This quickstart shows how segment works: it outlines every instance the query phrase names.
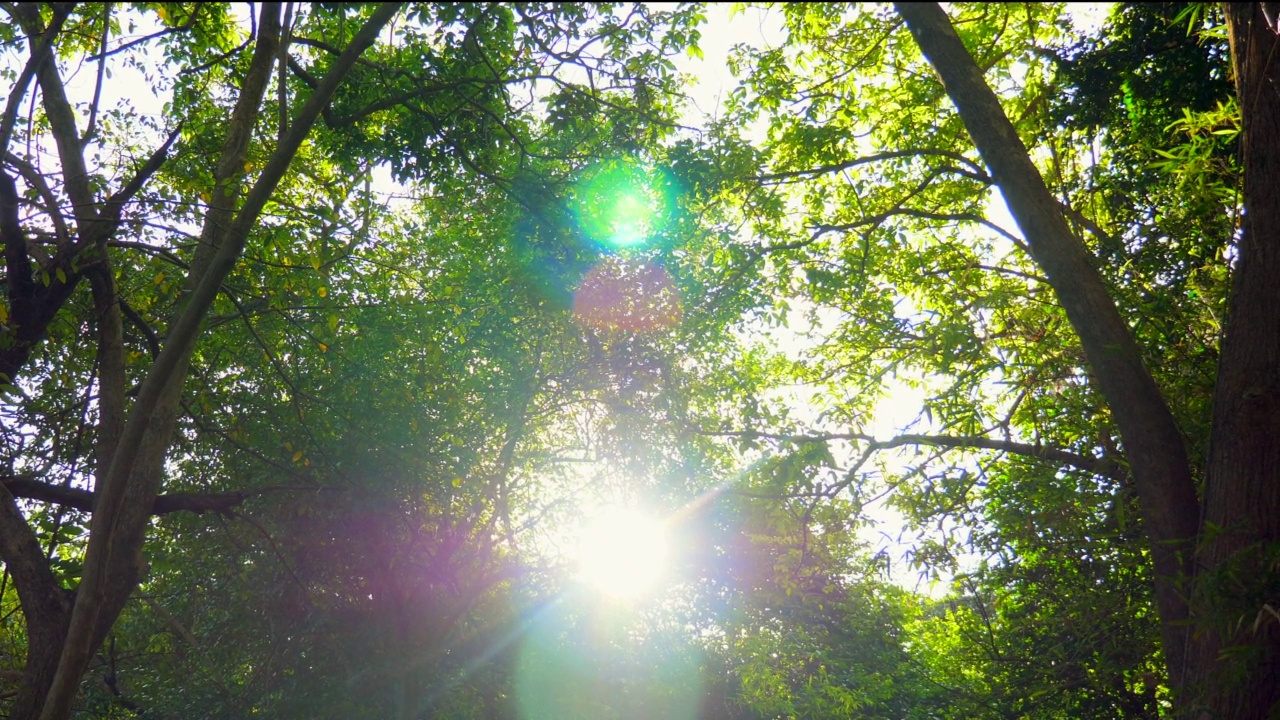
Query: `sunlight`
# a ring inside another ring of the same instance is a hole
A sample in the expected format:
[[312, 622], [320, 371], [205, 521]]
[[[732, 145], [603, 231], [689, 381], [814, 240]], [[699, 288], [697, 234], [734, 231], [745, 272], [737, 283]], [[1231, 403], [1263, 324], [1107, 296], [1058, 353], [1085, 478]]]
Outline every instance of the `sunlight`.
[[613, 219], [613, 232], [610, 240], [617, 246], [624, 247], [643, 242], [648, 234], [648, 222], [653, 213], [647, 200], [634, 191], [622, 191], [613, 201], [611, 211]]
[[613, 160], [585, 170], [579, 183], [573, 209], [586, 234], [594, 241], [616, 249], [638, 246], [648, 242], [661, 228], [671, 201], [664, 190], [662, 173], [654, 173], [626, 160]]
[[583, 527], [578, 546], [578, 575], [583, 582], [601, 594], [620, 600], [636, 599], [651, 588], [664, 572], [667, 560], [668, 548], [665, 524], [633, 509], [614, 507], [601, 510]]

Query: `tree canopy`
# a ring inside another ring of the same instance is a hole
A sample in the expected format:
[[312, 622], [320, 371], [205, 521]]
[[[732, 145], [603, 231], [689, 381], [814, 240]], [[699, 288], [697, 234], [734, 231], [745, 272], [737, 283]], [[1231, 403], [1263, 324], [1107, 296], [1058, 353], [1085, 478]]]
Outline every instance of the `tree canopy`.
[[[1087, 25], [1065, 4], [789, 4], [734, 8], [618, 3], [164, 3], [0, 3], [4, 78], [0, 184], [0, 706], [11, 719], [126, 718], [1268, 718], [1280, 708], [1280, 239], [1280, 62], [1275, 4], [1117, 3]], [[699, 44], [738, 13], [779, 30], [708, 62]], [[694, 72], [723, 60], [737, 79], [712, 114], [693, 112]]]

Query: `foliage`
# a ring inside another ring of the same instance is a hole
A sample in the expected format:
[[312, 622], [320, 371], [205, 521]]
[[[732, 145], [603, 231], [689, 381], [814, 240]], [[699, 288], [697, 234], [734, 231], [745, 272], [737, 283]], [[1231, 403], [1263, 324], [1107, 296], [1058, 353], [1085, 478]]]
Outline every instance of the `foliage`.
[[[0, 70], [16, 87], [6, 106], [5, 298], [0, 301], [0, 557], [0, 681], [11, 717], [37, 718], [48, 694], [86, 717], [488, 717], [947, 718], [1170, 717], [1178, 700], [1164, 662], [1151, 556], [1130, 449], [1073, 322], [1005, 206], [991, 170], [902, 16], [890, 7], [840, 3], [770, 5], [784, 38], [774, 46], [737, 45], [729, 63], [740, 79], [719, 116], [691, 129], [678, 123], [685, 81], [674, 59], [697, 56], [703, 7], [568, 3], [404, 5], [266, 3], [254, 14], [225, 3], [6, 6]], [[1062, 4], [958, 4], [946, 11], [1108, 291], [1185, 437], [1196, 481], [1205, 484], [1214, 396], [1242, 213], [1241, 112], [1227, 74], [1231, 55], [1219, 10], [1176, 3], [1121, 3], [1084, 38]], [[595, 602], [573, 583], [563, 547], [566, 530], [600, 505], [622, 501], [665, 513], [676, 545], [670, 585], [639, 610]], [[1259, 543], [1196, 586], [1219, 626], [1269, 628], [1274, 551]], [[64, 637], [88, 654], [70, 695], [60, 696], [52, 678]], [[122, 475], [115, 454], [136, 425], [145, 462]], [[100, 631], [76, 645], [73, 608], [101, 608]], [[225, 248], [235, 248], [202, 309], [200, 291]], [[178, 328], [197, 310], [198, 331], [186, 346]]]

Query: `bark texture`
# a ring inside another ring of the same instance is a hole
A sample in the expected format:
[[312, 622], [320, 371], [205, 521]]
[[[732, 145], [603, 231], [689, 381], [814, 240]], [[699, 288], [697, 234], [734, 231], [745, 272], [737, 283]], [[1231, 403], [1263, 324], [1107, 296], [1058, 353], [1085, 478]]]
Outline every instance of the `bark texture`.
[[1200, 717], [1260, 720], [1280, 715], [1280, 619], [1271, 613], [1280, 611], [1280, 39], [1276, 24], [1280, 3], [1233, 3], [1224, 7], [1230, 34], [1233, 70], [1242, 116], [1241, 155], [1244, 174], [1244, 211], [1215, 393], [1204, 505], [1204, 537], [1197, 558], [1198, 579], [1194, 607], [1200, 632], [1196, 637], [1191, 672], [1197, 678]]

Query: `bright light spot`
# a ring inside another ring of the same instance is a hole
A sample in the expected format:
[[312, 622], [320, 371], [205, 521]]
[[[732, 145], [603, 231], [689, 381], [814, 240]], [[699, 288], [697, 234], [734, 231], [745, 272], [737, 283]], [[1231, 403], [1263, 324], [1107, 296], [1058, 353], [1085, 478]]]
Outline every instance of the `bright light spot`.
[[612, 160], [584, 170], [576, 186], [572, 209], [588, 237], [595, 242], [618, 248], [640, 245], [653, 239], [665, 223], [671, 210], [670, 184], [666, 175], [660, 171], [644, 168], [627, 160]]
[[667, 560], [668, 546], [665, 525], [635, 510], [623, 508], [609, 508], [598, 512], [584, 528], [580, 537], [578, 555], [578, 571], [581, 580], [602, 594], [622, 600], [633, 599], [649, 590], [663, 573]]
[[647, 201], [634, 192], [623, 192], [616, 198], [612, 209], [613, 223], [612, 244], [623, 247], [643, 242], [648, 234], [648, 221], [653, 213]]

